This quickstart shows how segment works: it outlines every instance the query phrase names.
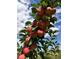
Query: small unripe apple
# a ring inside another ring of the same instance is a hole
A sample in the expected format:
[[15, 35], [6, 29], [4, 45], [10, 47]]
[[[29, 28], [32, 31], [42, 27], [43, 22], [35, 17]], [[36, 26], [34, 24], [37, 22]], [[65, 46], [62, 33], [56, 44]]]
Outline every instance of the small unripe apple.
[[31, 50], [27, 47], [28, 48], [23, 48], [23, 52], [24, 54], [28, 54], [30, 51]]
[[42, 30], [37, 30], [37, 34], [40, 38], [41, 37], [43, 36], [45, 32]]
[[24, 54], [20, 54], [18, 57], [18, 59], [25, 59], [25, 55]]

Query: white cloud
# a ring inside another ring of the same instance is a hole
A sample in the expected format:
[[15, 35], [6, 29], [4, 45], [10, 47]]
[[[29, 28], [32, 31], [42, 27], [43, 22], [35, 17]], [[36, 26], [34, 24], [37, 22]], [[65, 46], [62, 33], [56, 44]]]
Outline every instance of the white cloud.
[[60, 8], [56, 8], [56, 13], [60, 13], [61, 11], [61, 9]]

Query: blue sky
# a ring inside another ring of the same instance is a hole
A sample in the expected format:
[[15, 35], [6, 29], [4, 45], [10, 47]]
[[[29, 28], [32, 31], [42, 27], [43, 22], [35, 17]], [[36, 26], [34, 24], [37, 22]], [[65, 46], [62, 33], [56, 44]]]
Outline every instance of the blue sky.
[[[34, 19], [28, 14], [31, 13], [31, 7], [29, 8], [29, 6], [31, 3], [36, 3], [39, 2], [39, 0], [22, 0], [23, 3], [26, 3], [26, 5], [25, 5], [17, 1], [17, 34], [19, 30], [21, 30], [24, 27], [25, 22], [29, 19], [31, 22]], [[57, 23], [55, 25], [59, 29], [59, 31], [56, 38], [57, 41], [60, 42], [61, 41], [61, 8], [60, 7], [55, 8], [57, 9], [55, 16], [57, 17], [58, 20]], [[17, 40], [20, 37], [17, 35]], [[28, 8], [29, 8], [29, 9]]]

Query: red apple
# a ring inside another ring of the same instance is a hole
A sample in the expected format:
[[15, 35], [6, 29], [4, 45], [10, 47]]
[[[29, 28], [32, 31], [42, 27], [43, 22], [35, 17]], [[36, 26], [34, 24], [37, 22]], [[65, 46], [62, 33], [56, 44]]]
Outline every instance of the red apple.
[[37, 34], [40, 38], [41, 37], [43, 36], [45, 32], [42, 30], [37, 30]]
[[34, 20], [32, 26], [38, 26], [38, 21], [36, 20]]
[[36, 8], [37, 12], [37, 13], [39, 16], [43, 16], [45, 13], [45, 9], [44, 8], [40, 6], [41, 7]]
[[28, 48], [23, 48], [23, 52], [24, 54], [28, 54], [30, 51], [31, 50], [27, 47]]
[[55, 14], [56, 10], [56, 9], [51, 7], [47, 7], [46, 14], [49, 15]]
[[41, 20], [38, 22], [38, 26], [39, 28], [44, 30], [44, 28], [45, 30], [47, 26], [48, 27], [50, 23], [49, 21], [43, 20], [45, 21]]
[[45, 25], [46, 26], [44, 21], [40, 20], [38, 23], [38, 27], [42, 29], [45, 29]]
[[49, 21], [44, 20], [40, 20], [38, 21], [34, 20], [33, 22], [33, 26], [36, 26], [42, 29], [44, 29], [49, 25]]
[[25, 59], [25, 55], [24, 54], [20, 54], [18, 57], [18, 59]]

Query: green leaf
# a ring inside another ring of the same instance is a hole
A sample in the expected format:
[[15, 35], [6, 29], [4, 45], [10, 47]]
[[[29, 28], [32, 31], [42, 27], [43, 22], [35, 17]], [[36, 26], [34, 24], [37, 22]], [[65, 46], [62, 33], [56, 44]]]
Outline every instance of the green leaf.
[[52, 19], [48, 16], [46, 16], [44, 17], [48, 20]]
[[36, 11], [36, 8], [32, 8], [32, 13], [36, 13], [37, 9]]
[[52, 30], [49, 30], [48, 32], [51, 37]]
[[54, 17], [50, 19], [50, 22], [54, 23], [53, 24], [57, 22], [57, 18], [55, 17]]
[[19, 33], [19, 36], [25, 36], [25, 33]]
[[25, 24], [27, 27], [27, 25], [31, 25], [32, 24], [31, 21], [27, 21]]
[[24, 30], [23, 28], [22, 31], [21, 29], [19, 33], [26, 32], [25, 28]]
[[29, 14], [34, 17], [36, 15], [33, 13]]
[[49, 28], [51, 27], [55, 27], [52, 23], [51, 25], [50, 23]]
[[27, 32], [25, 32], [26, 37], [29, 33]]
[[33, 27], [32, 30], [33, 31], [35, 31], [37, 27]]
[[39, 7], [40, 6], [39, 2], [38, 4], [32, 4], [33, 7]]
[[20, 39], [20, 40], [22, 44], [25, 40], [25, 37], [24, 37]]
[[35, 19], [36, 18], [36, 14], [34, 13], [29, 14]]
[[28, 35], [30, 33], [26, 32], [21, 32], [20, 31], [19, 36], [22, 38]]
[[40, 16], [36, 15], [35, 19], [38, 20], [41, 18]]
[[32, 39], [30, 39], [29, 46], [32, 44]]
[[29, 14], [35, 19], [38, 20], [40, 20], [38, 19], [42, 18], [34, 13]]
[[57, 30], [52, 31], [53, 34], [59, 31]]

